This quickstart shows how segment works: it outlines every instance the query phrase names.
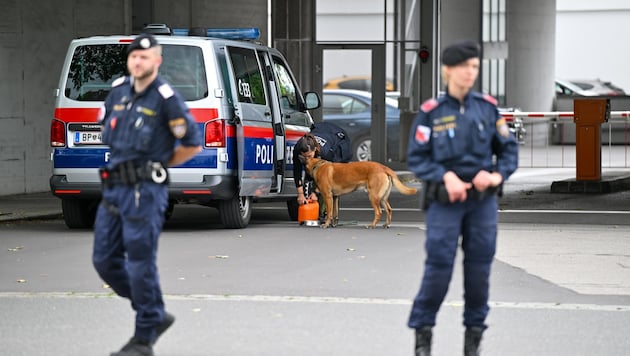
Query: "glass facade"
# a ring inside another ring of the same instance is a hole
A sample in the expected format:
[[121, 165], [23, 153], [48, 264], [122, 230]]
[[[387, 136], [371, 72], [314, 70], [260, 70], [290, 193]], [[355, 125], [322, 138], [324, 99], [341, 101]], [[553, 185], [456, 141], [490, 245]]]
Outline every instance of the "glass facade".
[[482, 85], [482, 91], [487, 93], [495, 97], [499, 101], [499, 105], [505, 105], [506, 101], [505, 85], [506, 81], [506, 66], [507, 58], [503, 57], [498, 58], [497, 53], [504, 53], [507, 51], [491, 51], [488, 49], [507, 46], [506, 29], [506, 0], [483, 0], [483, 15], [482, 32], [483, 46], [485, 54], [482, 63], [482, 71], [481, 75]]

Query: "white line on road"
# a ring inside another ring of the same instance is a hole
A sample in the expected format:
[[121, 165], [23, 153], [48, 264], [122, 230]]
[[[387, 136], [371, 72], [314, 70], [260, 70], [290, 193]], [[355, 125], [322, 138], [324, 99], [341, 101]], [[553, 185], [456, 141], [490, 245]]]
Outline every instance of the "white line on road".
[[[504, 209], [506, 210], [498, 209], [499, 213], [531, 213], [554, 214], [600, 214], [604, 215], [611, 214], [630, 214], [630, 210], [626, 211], [619, 211], [597, 210], [537, 210], [515, 209]], [[373, 208], [340, 208], [341, 211], [373, 211]], [[421, 210], [418, 208], [393, 208], [393, 212], [400, 211], [414, 212], [418, 212]], [[255, 207], [255, 209], [266, 210], [286, 210], [286, 207], [270, 207], [266, 206], [264, 207]]]
[[[383, 305], [411, 305], [411, 300], [403, 299], [373, 298], [331, 297], [285, 296], [257, 295], [223, 295], [201, 294], [191, 294], [189, 295], [165, 295], [164, 298], [168, 300], [199, 301], [264, 302], [289, 303], [321, 303], [344, 304]], [[491, 308], [516, 309], [551, 310], [589, 311], [630, 312], [630, 305], [610, 305], [588, 304], [560, 303], [525, 302], [489, 302]], [[58, 299], [91, 298], [119, 298], [111, 293], [84, 293], [42, 292], [25, 293], [19, 292], [0, 292], [0, 298], [54, 298]], [[443, 306], [463, 308], [463, 301], [446, 301]]]

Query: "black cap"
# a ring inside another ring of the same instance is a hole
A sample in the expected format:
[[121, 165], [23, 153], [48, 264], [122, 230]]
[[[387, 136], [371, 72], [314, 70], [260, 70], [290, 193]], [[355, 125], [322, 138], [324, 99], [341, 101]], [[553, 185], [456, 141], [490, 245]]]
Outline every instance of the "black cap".
[[467, 60], [471, 58], [476, 58], [480, 57], [480, 46], [475, 42], [466, 40], [456, 42], [446, 47], [443, 51], [441, 58], [442, 64], [449, 66], [456, 65]]
[[127, 48], [127, 54], [128, 54], [135, 50], [142, 50], [152, 48], [158, 46], [159, 44], [155, 38], [152, 34], [142, 33], [135, 38], [134, 41], [129, 44]]

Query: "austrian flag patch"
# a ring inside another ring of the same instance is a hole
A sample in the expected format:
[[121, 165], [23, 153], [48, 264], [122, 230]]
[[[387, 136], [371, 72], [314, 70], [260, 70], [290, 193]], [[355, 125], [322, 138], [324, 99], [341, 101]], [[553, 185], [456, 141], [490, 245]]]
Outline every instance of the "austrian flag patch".
[[431, 128], [423, 125], [419, 125], [416, 127], [415, 136], [415, 141], [419, 144], [423, 145], [427, 143], [429, 141], [431, 132]]

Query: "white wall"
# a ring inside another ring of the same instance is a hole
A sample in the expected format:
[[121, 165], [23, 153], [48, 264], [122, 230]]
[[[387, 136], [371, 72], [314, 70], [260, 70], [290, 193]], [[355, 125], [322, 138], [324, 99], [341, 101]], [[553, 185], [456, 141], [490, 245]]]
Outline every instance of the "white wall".
[[[385, 37], [384, 31], [385, 21], [383, 14], [384, 8], [384, 0], [363, 0], [359, 2], [332, 0], [317, 0], [316, 5], [317, 14], [316, 25], [316, 38], [318, 42], [324, 41], [337, 42], [349, 42], [382, 41]], [[322, 76], [324, 82], [333, 78], [345, 76], [369, 76], [371, 72], [371, 52], [366, 50], [332, 50], [324, 52], [324, 58]], [[387, 17], [387, 39], [393, 39], [393, 10], [390, 5]], [[393, 53], [388, 45], [386, 76], [391, 79], [393, 75]], [[393, 0], [386, 1], [392, 5]]]
[[630, 57], [630, 0], [557, 0], [556, 37], [556, 76], [565, 79], [585, 79], [598, 78], [611, 82], [630, 93], [630, 72], [627, 68]]

